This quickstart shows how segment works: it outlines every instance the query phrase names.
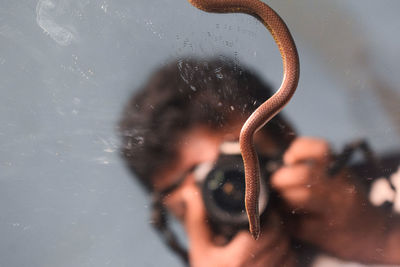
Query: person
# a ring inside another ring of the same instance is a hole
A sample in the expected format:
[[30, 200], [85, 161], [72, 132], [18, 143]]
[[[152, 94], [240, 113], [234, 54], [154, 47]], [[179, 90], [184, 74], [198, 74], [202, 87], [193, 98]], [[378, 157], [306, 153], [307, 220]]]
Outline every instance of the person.
[[[224, 57], [201, 59], [187, 57], [171, 62], [163, 66], [151, 75], [147, 83], [128, 102], [123, 112], [119, 125], [122, 140], [121, 153], [127, 165], [147, 191], [155, 197], [157, 204], [172, 213], [183, 225], [189, 242], [188, 261], [191, 266], [290, 266], [303, 265], [301, 247], [308, 245], [341, 259], [366, 263], [400, 264], [400, 220], [398, 216], [370, 204], [365, 189], [354, 172], [346, 167], [331, 175], [326, 171], [336, 159], [327, 141], [317, 138], [297, 136], [293, 127], [282, 114], [278, 114], [255, 135], [255, 145], [259, 154], [269, 158], [281, 157], [283, 163], [270, 175], [269, 184], [277, 199], [268, 205], [268, 216], [262, 220], [261, 237], [255, 241], [246, 229], [241, 230], [229, 239], [213, 231], [194, 170], [203, 163], [218, 161], [223, 143], [237, 142], [241, 127], [250, 114], [273, 93], [270, 87], [250, 70], [240, 66], [238, 62]], [[165, 231], [169, 244], [179, 251], [179, 247], [169, 231]], [[305, 262], [311, 263], [311, 259], [307, 256]]]

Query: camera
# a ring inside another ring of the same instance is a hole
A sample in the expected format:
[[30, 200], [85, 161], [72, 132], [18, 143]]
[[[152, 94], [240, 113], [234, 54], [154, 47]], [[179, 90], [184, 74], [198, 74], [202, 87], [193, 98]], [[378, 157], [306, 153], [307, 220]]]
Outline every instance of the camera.
[[[220, 155], [216, 162], [206, 162], [198, 165], [194, 171], [196, 181], [201, 189], [202, 195], [207, 212], [210, 225], [214, 232], [230, 239], [237, 231], [248, 227], [248, 221], [245, 206], [245, 178], [243, 162], [240, 151], [238, 142], [226, 142], [221, 145]], [[261, 216], [266, 212], [270, 198], [269, 179], [272, 172], [281, 166], [280, 159], [272, 158], [264, 156], [259, 156], [260, 170], [261, 171], [259, 203], [259, 212]]]

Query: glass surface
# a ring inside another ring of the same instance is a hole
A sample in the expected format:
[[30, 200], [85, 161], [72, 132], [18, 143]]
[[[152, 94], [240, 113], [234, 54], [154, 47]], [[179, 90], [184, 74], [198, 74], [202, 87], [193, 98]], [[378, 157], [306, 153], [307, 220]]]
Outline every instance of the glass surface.
[[[149, 224], [149, 198], [132, 178], [119, 157], [116, 124], [127, 99], [146, 79], [152, 70], [174, 58], [185, 55], [233, 57], [253, 69], [277, 88], [282, 78], [281, 58], [271, 36], [258, 21], [246, 15], [208, 14], [195, 9], [187, 1], [121, 0], [0, 0], [0, 262], [0, 266], [161, 266], [177, 266], [181, 263], [162, 243]], [[399, 18], [400, 2], [396, 0], [377, 1], [271, 0], [269, 4], [285, 19], [296, 41], [301, 59], [301, 73], [299, 87], [293, 99], [284, 111], [302, 135], [324, 137], [338, 149], [355, 138], [366, 138], [377, 152], [400, 151], [400, 78], [399, 71], [400, 53]]]

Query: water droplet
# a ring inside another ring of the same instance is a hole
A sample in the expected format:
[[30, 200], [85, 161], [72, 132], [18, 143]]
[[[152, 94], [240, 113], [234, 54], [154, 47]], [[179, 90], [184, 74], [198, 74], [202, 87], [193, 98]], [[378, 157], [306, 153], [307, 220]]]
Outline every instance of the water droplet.
[[142, 136], [139, 136], [135, 137], [135, 139], [138, 145], [143, 145], [144, 143], [144, 137]]

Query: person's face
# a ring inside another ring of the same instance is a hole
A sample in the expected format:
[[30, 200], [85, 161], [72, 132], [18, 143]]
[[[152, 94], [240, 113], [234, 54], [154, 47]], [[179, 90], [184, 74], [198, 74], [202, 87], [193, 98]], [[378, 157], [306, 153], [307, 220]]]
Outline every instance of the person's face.
[[[177, 158], [175, 162], [167, 168], [160, 171], [156, 176], [154, 184], [155, 191], [162, 191], [176, 182], [183, 175], [187, 174], [183, 183], [175, 190], [166, 196], [163, 201], [164, 205], [179, 219], [183, 219], [185, 215], [185, 200], [189, 194], [199, 194], [199, 189], [195, 182], [193, 174], [189, 172], [195, 166], [204, 162], [212, 162], [217, 160], [220, 151], [220, 147], [223, 142], [238, 140], [242, 123], [237, 123], [221, 131], [216, 131], [203, 126], [195, 127], [182, 135], [179, 142], [177, 152]], [[255, 143], [259, 151], [266, 155], [275, 155], [280, 152], [279, 147], [276, 146], [268, 136], [260, 131], [255, 137]]]

